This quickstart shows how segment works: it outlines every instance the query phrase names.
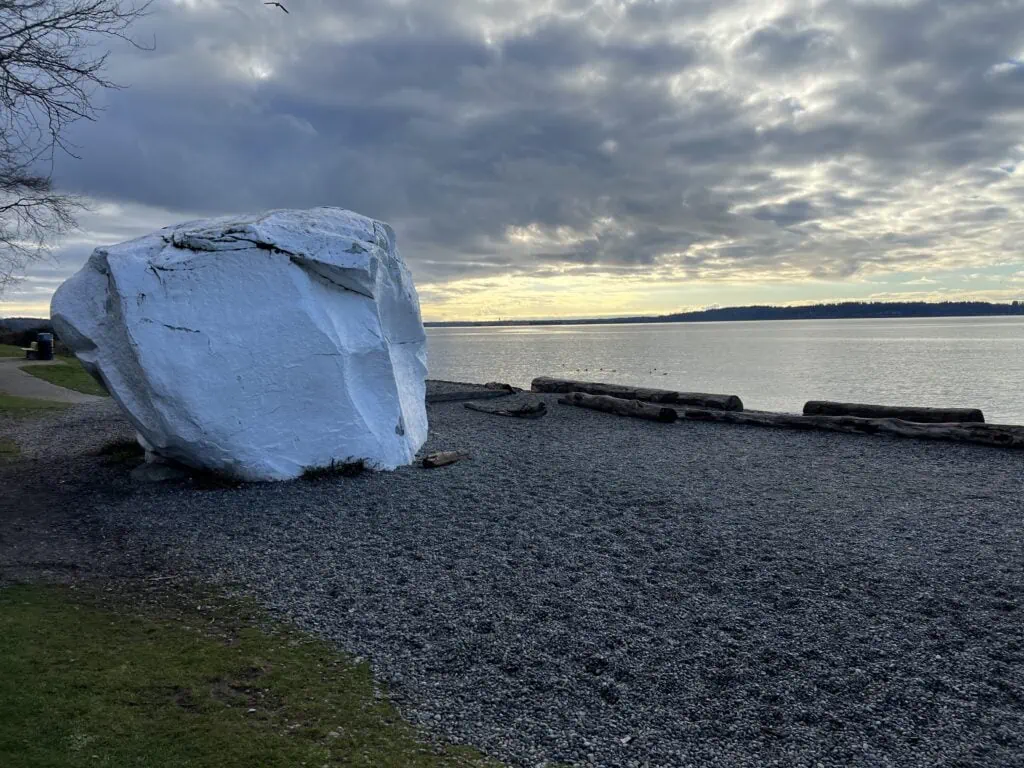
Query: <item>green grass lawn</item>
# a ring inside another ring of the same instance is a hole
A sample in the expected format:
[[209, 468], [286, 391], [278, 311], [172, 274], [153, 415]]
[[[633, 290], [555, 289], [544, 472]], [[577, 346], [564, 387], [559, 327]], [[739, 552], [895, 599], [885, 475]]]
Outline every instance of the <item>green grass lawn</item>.
[[0, 357], [24, 357], [25, 353], [19, 347], [11, 345], [0, 344]]
[[26, 398], [8, 395], [0, 393], [0, 415], [7, 416], [28, 417], [40, 415], [70, 407], [70, 404], [34, 398]]
[[69, 362], [53, 365], [31, 365], [21, 366], [21, 370], [46, 381], [72, 390], [91, 395], [108, 396], [107, 391], [94, 380], [82, 367], [78, 359]]
[[209, 597], [181, 597], [177, 608], [154, 608], [142, 600], [111, 607], [104, 596], [63, 587], [18, 586], [0, 590], [0, 765], [24, 768], [92, 766], [166, 768], [246, 768], [364, 766], [407, 768], [501, 765], [468, 748], [426, 745], [385, 699], [375, 696], [370, 670], [341, 656], [325, 644], [285, 627], [261, 629], [237, 606], [227, 606]]

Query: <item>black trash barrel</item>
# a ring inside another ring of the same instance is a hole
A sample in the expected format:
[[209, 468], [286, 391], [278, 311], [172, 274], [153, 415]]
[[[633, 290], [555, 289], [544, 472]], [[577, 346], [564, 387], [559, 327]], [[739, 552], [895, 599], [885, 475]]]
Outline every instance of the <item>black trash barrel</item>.
[[50, 333], [39, 333], [37, 336], [37, 359], [42, 360], [53, 360], [53, 335]]

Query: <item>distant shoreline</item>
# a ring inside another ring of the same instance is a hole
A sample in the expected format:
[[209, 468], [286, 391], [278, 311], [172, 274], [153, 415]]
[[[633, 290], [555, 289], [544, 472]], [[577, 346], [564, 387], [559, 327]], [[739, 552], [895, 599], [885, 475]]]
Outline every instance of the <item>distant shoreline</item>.
[[[794, 306], [751, 305], [747, 306], [716, 308], [656, 316], [635, 316], [561, 319], [507, 319], [472, 321], [425, 321], [424, 327], [482, 327], [656, 323], [723, 322], [739, 321], [914, 318], [1024, 316], [1024, 299], [1016, 301], [1004, 303], [974, 301], [970, 302], [848, 302]], [[0, 319], [0, 331], [9, 333], [30, 330], [51, 329], [50, 319], [13, 317]]]
[[849, 302], [780, 307], [764, 305], [718, 308], [656, 316], [634, 316], [597, 318], [464, 321], [432, 321], [423, 323], [427, 327], [470, 327], [619, 324], [644, 323], [728, 322], [735, 321], [858, 319], [970, 317], [1009, 316], [1024, 316], [1024, 300], [1008, 303], [978, 302]]

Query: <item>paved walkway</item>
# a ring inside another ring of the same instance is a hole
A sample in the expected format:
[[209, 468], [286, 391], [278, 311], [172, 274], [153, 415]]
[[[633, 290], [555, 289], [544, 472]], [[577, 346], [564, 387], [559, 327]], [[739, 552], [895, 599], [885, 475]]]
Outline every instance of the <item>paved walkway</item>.
[[0, 358], [0, 393], [21, 397], [38, 398], [69, 403], [83, 403], [99, 401], [103, 398], [82, 393], [58, 386], [26, 373], [19, 368], [24, 365], [43, 365], [60, 364], [60, 361], [31, 361], [20, 358], [6, 358]]

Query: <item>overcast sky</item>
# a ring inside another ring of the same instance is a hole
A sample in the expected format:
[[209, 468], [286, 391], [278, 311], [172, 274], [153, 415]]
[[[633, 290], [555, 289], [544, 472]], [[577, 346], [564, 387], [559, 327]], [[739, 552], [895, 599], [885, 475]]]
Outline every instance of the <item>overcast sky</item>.
[[0, 306], [0, 314], [46, 314], [50, 293], [99, 244], [116, 242], [189, 218], [278, 207], [342, 206], [392, 223], [421, 293], [425, 320], [658, 313], [699, 306], [857, 298], [1024, 298], [1024, 0], [823, 1], [755, 0], [283, 0], [289, 14], [254, 0], [157, 0], [155, 11], [135, 32], [155, 50], [114, 46], [109, 75], [129, 88], [101, 96], [106, 108], [95, 123], [79, 123], [71, 133], [82, 159], [61, 158], [56, 171], [61, 187], [88, 196], [94, 208], [59, 250], [59, 264], [38, 268]]

